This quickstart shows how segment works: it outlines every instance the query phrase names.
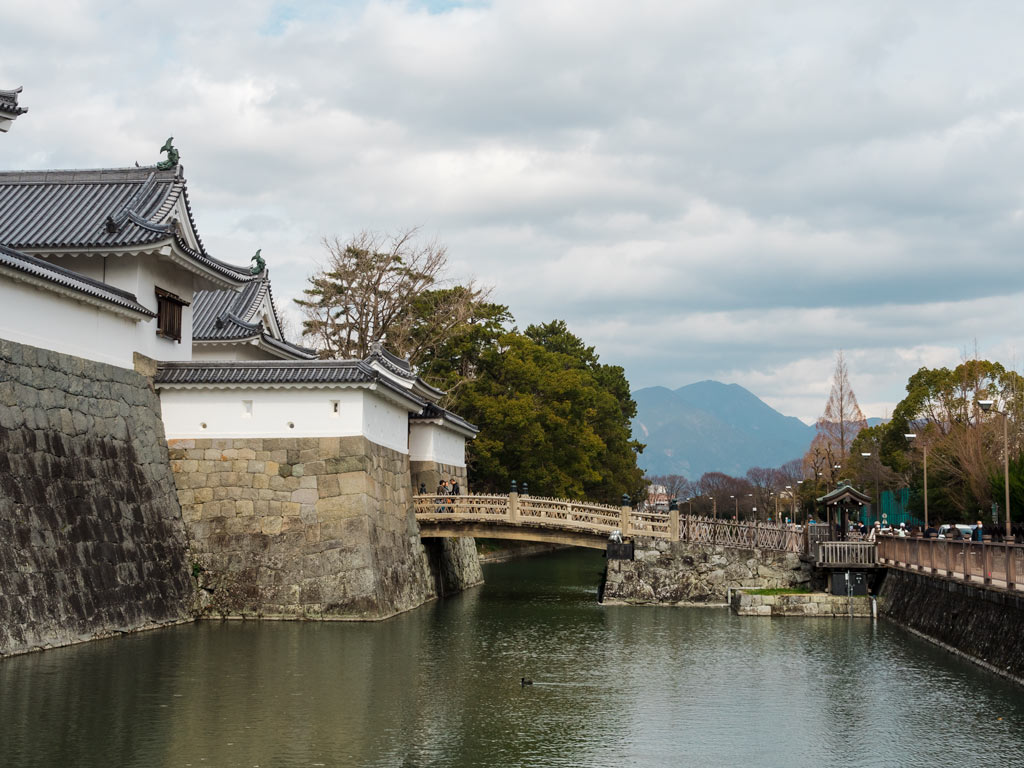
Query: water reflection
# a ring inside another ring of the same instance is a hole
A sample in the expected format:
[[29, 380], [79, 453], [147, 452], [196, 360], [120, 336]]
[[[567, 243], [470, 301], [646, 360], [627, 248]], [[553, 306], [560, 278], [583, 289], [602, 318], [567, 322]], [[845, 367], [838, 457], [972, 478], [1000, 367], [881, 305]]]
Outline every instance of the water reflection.
[[[568, 553], [487, 567], [487, 586], [377, 624], [209, 622], [0, 661], [0, 764], [23, 766], [622, 766], [917, 766], [1024, 765], [1024, 697], [1020, 689], [939, 650], [891, 625], [863, 620], [738, 618], [721, 609], [602, 607], [595, 604], [601, 553]], [[520, 677], [531, 677], [536, 685], [521, 688]]]

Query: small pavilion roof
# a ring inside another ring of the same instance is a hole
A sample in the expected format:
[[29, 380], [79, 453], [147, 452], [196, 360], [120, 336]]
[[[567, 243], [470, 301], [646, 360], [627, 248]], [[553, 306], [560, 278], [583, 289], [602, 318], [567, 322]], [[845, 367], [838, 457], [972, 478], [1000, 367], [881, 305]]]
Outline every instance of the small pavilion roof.
[[158, 170], [156, 166], [90, 170], [0, 171], [0, 243], [19, 250], [43, 252], [128, 249], [173, 242], [185, 257], [204, 272], [213, 273], [229, 285], [240, 285], [254, 279], [247, 267], [234, 266], [213, 258], [205, 249], [197, 231], [189, 200], [182, 167], [178, 165], [168, 170]]
[[844, 481], [838, 484], [837, 488], [821, 497], [817, 498], [817, 501], [827, 504], [836, 504], [851, 503], [861, 505], [870, 503], [871, 497], [867, 494], [856, 489]]
[[[255, 279], [243, 286], [241, 290], [230, 289], [197, 291], [193, 304], [193, 342], [219, 342], [223, 343], [256, 341], [269, 347], [271, 351], [292, 359], [315, 359], [319, 356], [315, 350], [295, 345], [279, 337], [280, 321], [273, 298], [268, 270], [264, 269]], [[260, 316], [260, 310], [266, 300], [270, 308], [272, 328], [267, 328]]]

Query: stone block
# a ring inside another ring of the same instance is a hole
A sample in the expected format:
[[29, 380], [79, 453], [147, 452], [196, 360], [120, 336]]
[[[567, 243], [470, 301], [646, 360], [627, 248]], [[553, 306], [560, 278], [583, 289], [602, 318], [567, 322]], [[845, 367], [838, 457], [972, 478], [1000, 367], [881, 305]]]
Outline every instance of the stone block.
[[283, 520], [281, 516], [266, 516], [268, 517], [258, 518], [262, 533], [270, 535], [279, 534], [281, 531]]
[[301, 504], [315, 504], [319, 498], [316, 488], [301, 488], [291, 493], [291, 501], [300, 503]]

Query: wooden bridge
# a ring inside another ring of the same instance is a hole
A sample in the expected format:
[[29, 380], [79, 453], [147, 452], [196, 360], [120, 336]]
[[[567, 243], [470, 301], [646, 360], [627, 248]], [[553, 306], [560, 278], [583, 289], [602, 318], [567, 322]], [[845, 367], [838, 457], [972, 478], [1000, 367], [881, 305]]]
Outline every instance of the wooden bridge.
[[609, 505], [522, 495], [513, 493], [506, 495], [484, 495], [474, 494], [445, 497], [418, 495], [413, 499], [421, 537], [451, 537], [466, 536], [537, 541], [601, 549], [605, 549], [612, 531], [620, 531], [623, 537], [638, 536], [751, 549], [764, 549], [802, 553], [807, 551], [807, 539], [800, 526], [751, 522], [740, 522], [680, 514], [675, 510], [665, 513], [639, 511], [627, 506], [618, 507]]

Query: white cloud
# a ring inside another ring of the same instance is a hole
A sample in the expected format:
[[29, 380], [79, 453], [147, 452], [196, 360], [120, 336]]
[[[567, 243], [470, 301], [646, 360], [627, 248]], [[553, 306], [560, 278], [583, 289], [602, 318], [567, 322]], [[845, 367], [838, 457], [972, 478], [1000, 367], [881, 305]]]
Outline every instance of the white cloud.
[[700, 0], [688, 3], [500, 0], [495, 2], [203, 3], [184, 0], [174, 7], [94, 1], [13, 2], [0, 8], [5, 38], [0, 87], [25, 86], [22, 102], [31, 109], [0, 141], [0, 164], [11, 168], [112, 166], [154, 161], [167, 134], [180, 146], [201, 233], [215, 256], [242, 263], [260, 246], [271, 264], [279, 306], [298, 294], [319, 256], [320, 236], [418, 225], [450, 245], [452, 274], [495, 283], [495, 299], [509, 304], [521, 325], [562, 317], [608, 361], [625, 365], [633, 385], [678, 385], [713, 377], [742, 384], [785, 412], [813, 421], [824, 404], [835, 350], [846, 349], [856, 391], [867, 408], [892, 410], [908, 377], [920, 365], [955, 365], [977, 338], [982, 353], [1010, 362], [1020, 348], [1024, 188], [1017, 172], [1024, 155], [1022, 5], [995, 2], [986, 15], [952, 1], [913, 6]]

